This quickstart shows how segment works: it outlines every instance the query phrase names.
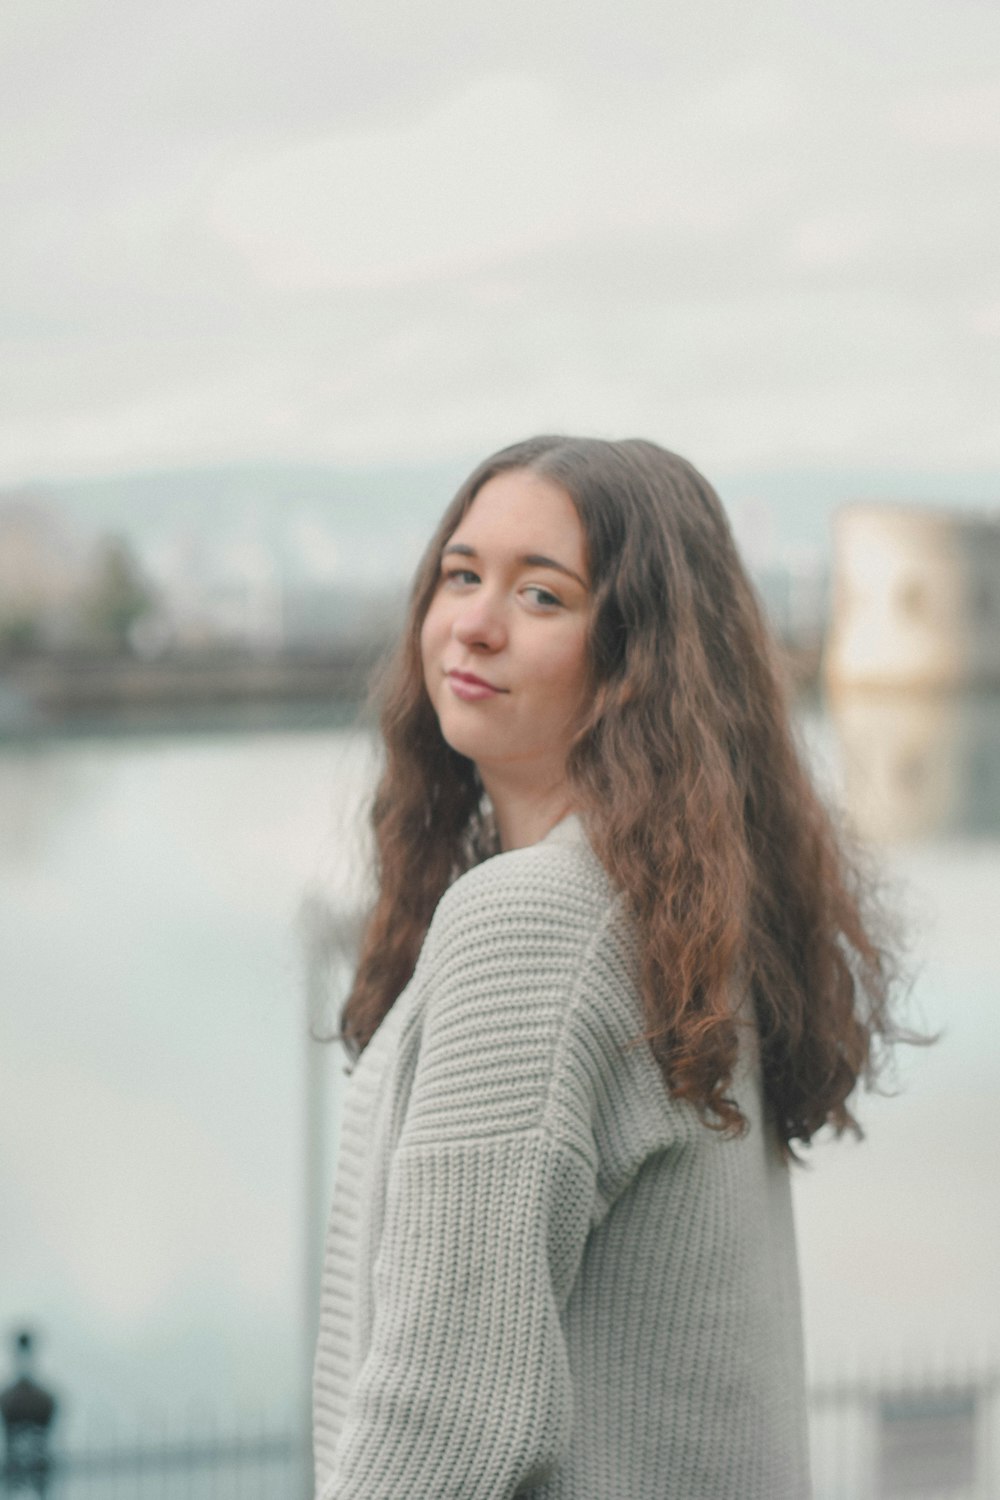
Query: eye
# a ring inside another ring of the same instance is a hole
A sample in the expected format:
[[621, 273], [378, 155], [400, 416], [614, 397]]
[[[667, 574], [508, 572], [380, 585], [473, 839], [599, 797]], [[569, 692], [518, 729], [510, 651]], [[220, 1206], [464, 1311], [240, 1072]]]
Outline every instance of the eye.
[[480, 581], [478, 575], [473, 570], [466, 568], [445, 568], [442, 572], [442, 582], [447, 585], [451, 585], [460, 587], [470, 583], [476, 583]]
[[547, 609], [562, 607], [562, 602], [554, 593], [540, 585], [528, 585], [523, 592], [533, 597], [535, 604]]

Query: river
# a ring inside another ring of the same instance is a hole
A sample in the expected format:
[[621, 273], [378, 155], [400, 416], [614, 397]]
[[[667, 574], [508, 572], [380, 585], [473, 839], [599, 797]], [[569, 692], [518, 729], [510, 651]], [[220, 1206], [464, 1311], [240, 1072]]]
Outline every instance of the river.
[[[279, 720], [134, 730], [107, 724], [0, 746], [0, 940], [4, 980], [0, 1058], [2, 1257], [0, 1331], [29, 1323], [41, 1333], [41, 1373], [63, 1394], [68, 1420], [96, 1427], [202, 1416], [294, 1411], [307, 1376], [312, 1266], [331, 1170], [341, 1063], [336, 1049], [306, 1042], [302, 903], [348, 900], [357, 873], [352, 832], [372, 759], [366, 737], [317, 709]], [[902, 1055], [898, 1096], [864, 1101], [865, 1140], [820, 1143], [794, 1175], [808, 1353], [813, 1376], [978, 1362], [1000, 1349], [996, 1263], [1000, 1210], [992, 1126], [1000, 1058], [1000, 703], [995, 699], [932, 701], [900, 697], [801, 707], [800, 721], [818, 777], [871, 842], [911, 933], [914, 1019], [943, 1036], [936, 1046]], [[306, 1078], [310, 1065], [331, 1100], [310, 1180], [304, 1164]]]

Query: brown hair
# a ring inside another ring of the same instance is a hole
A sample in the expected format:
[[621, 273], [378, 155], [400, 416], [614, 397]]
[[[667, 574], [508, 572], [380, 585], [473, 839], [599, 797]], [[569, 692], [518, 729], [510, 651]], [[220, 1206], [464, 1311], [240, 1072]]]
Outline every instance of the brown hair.
[[733, 985], [754, 999], [766, 1099], [782, 1143], [807, 1142], [823, 1125], [859, 1130], [846, 1102], [860, 1079], [873, 1083], [888, 1043], [908, 1037], [892, 1017], [895, 964], [880, 931], [874, 892], [813, 786], [797, 746], [772, 640], [714, 489], [687, 461], [645, 440], [610, 441], [544, 436], [508, 447], [478, 466], [447, 509], [417, 571], [403, 636], [377, 690], [386, 760], [372, 810], [378, 894], [365, 930], [355, 980], [341, 1015], [342, 1039], [357, 1056], [408, 981], [437, 902], [455, 878], [498, 849], [475, 765], [445, 743], [423, 683], [419, 634], [438, 579], [441, 551], [485, 481], [508, 469], [529, 469], [566, 489], [584, 528], [591, 576], [590, 707], [568, 755], [567, 774], [595, 853], [626, 898], [639, 939], [646, 1040], [673, 1095], [691, 1100], [706, 1123], [732, 1133], [746, 1123], [728, 1092], [739, 1047]]

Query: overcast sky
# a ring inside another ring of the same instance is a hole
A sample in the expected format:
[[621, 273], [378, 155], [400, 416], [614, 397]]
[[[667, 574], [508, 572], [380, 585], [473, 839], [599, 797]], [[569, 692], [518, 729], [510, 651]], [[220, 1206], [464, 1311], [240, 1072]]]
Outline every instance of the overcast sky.
[[687, 454], [710, 473], [746, 466], [865, 465], [953, 471], [1000, 466], [1000, 17], [995, 0], [617, 0], [511, 0], [486, 7], [466, 0], [173, 0], [7, 0], [0, 12], [0, 339], [0, 483], [199, 463], [274, 459], [383, 464], [473, 456], [536, 429], [648, 435]]

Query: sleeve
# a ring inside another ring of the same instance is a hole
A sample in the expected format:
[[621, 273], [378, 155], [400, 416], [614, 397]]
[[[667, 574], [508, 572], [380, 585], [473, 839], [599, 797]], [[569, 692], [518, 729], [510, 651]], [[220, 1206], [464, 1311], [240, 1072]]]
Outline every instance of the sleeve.
[[[389, 1169], [385, 1220], [373, 1270], [375, 1308], [371, 1343], [356, 1382], [337, 1450], [333, 1473], [317, 1500], [397, 1500], [406, 1495], [448, 1500], [505, 1500], [543, 1481], [567, 1450], [573, 1422], [573, 1390], [559, 1315], [578, 1271], [595, 1201], [596, 1161], [583, 1127], [571, 1139], [551, 1126], [550, 1105], [566, 1032], [566, 1019], [595, 932], [544, 913], [530, 889], [498, 909], [478, 898], [478, 881], [464, 894], [454, 887], [437, 933], [423, 1032], [406, 1115]], [[582, 1119], [589, 1107], [582, 1078], [577, 1103]]]

